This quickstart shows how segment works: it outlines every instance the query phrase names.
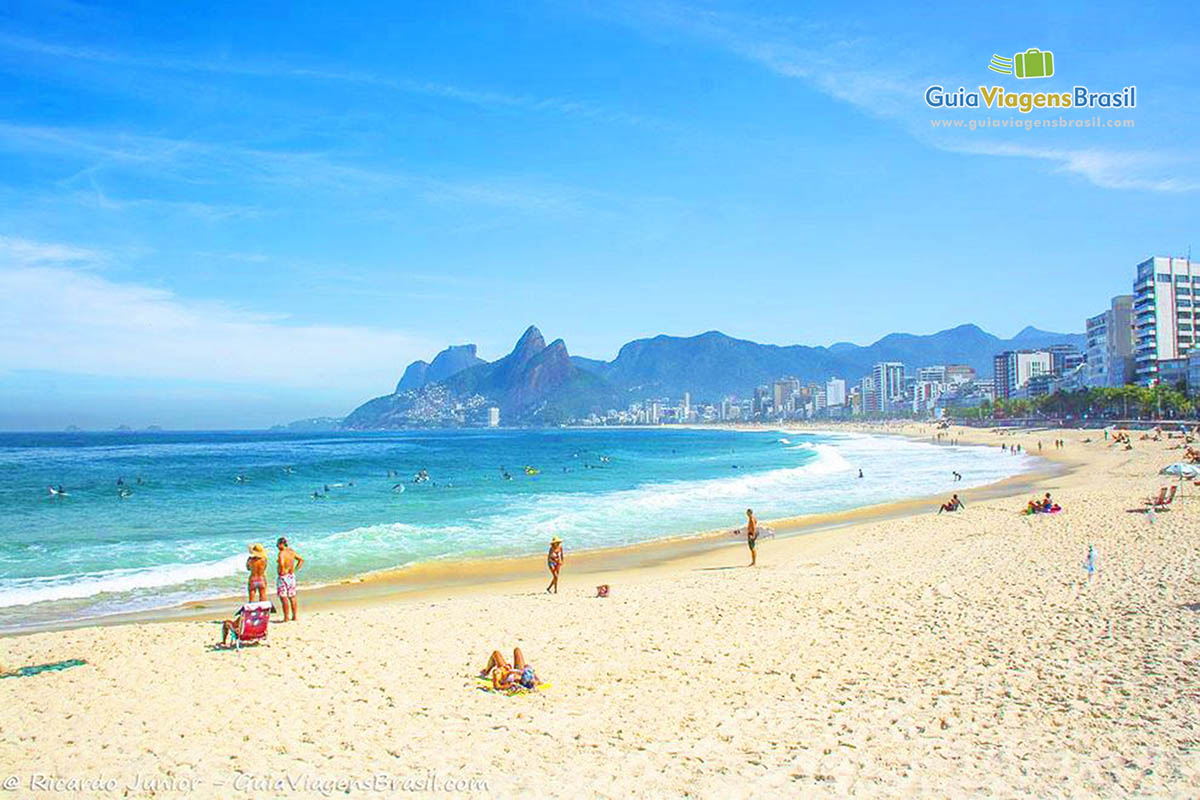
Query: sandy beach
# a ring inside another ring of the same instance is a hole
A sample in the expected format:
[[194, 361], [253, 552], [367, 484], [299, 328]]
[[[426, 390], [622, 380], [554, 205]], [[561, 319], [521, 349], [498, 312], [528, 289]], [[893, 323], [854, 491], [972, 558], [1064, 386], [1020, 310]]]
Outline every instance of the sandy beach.
[[[0, 663], [5, 669], [81, 657], [86, 666], [0, 682], [0, 785], [22, 798], [72, 789], [85, 796], [290, 797], [396, 794], [425, 790], [459, 796], [605, 797], [942, 796], [1195, 797], [1200, 791], [1200, 488], [1187, 483], [1167, 512], [1127, 513], [1169, 480], [1155, 473], [1180, 458], [1179, 439], [1133, 440], [1132, 451], [1105, 441], [1101, 431], [997, 431], [951, 428], [945, 436], [992, 447], [1018, 443], [1063, 467], [1011, 491], [963, 492], [965, 511], [937, 516], [934, 507], [761, 543], [755, 570], [737, 540], [643, 566], [590, 564], [585, 575], [573, 569], [569, 542], [560, 595], [546, 596], [544, 573], [468, 591], [457, 588], [306, 608], [302, 593], [300, 622], [271, 626], [270, 644], [235, 652], [215, 650], [220, 618], [90, 627], [0, 638]], [[511, 697], [480, 691], [474, 677], [494, 648], [509, 651], [518, 644], [550, 687], [535, 694]], [[1032, 489], [1052, 492], [1065, 514], [1023, 516]], [[860, 429], [930, 438], [933, 426], [898, 424]], [[1092, 578], [1083, 567], [1091, 544], [1098, 555]], [[594, 598], [597, 583], [611, 583], [612, 597]]]

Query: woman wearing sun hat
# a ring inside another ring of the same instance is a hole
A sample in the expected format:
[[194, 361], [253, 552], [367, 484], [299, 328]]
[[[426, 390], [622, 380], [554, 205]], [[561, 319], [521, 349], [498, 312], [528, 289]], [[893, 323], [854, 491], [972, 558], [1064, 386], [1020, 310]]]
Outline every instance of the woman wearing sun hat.
[[547, 565], [552, 577], [551, 581], [546, 590], [547, 593], [557, 593], [559, 576], [559, 572], [565, 559], [562, 547], [562, 540], [556, 536], [551, 540], [547, 558]]
[[249, 546], [249, 557], [246, 563], [246, 567], [250, 574], [248, 582], [248, 602], [266, 601], [267, 588], [266, 573], [268, 563], [264, 546], [260, 543], [255, 543]]

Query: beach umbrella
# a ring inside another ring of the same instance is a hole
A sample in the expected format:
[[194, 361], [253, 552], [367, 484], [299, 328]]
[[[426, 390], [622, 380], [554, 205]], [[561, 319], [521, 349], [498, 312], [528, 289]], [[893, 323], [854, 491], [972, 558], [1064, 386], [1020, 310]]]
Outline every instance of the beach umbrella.
[[1174, 476], [1180, 479], [1193, 479], [1200, 478], [1200, 466], [1181, 462], [1177, 462], [1167, 466], [1160, 470], [1160, 474]]

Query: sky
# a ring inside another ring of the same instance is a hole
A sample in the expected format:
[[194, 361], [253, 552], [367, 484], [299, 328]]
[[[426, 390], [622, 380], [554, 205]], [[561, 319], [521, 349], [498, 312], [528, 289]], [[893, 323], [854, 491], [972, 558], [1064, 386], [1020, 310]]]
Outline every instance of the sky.
[[[1006, 337], [1026, 326], [1073, 333], [1131, 284], [1135, 265], [1149, 255], [1182, 255], [1200, 242], [1200, 81], [1200, 18], [1188, 4], [1057, 4], [1044, 11], [1000, 4], [965, 11], [948, 4], [808, 4], [713, 2], [343, 3], [269, 2], [219, 5], [8, 0], [0, 15], [0, 430], [161, 425], [176, 428], [258, 427], [314, 415], [339, 415], [393, 387], [407, 363], [454, 343], [475, 342], [484, 358], [503, 356], [529, 323], [587, 357], [610, 359], [629, 339], [710, 331], [779, 344], [869, 343], [890, 332], [930, 333], [968, 321]], [[931, 109], [924, 94], [934, 83], [953, 90], [998, 85], [1009, 91], [1116, 91], [1136, 85], [1137, 108], [1020, 113], [1011, 109]], [[934, 120], [1092, 119], [1133, 121], [1126, 127], [934, 129]], [[1055, 76], [1025, 80], [988, 71], [989, 60], [1031, 48], [1054, 52]]]

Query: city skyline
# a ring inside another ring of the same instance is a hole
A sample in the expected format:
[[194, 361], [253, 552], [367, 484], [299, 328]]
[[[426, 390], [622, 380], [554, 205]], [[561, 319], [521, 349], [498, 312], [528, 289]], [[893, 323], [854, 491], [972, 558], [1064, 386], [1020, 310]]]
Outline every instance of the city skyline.
[[[622, 343], [645, 336], [720, 330], [740, 339], [785, 344], [869, 343], [891, 332], [929, 333], [969, 322], [1006, 337], [1026, 326], [1072, 334], [1128, 284], [1129, 267], [1155, 255], [1183, 255], [1193, 242], [1200, 177], [1196, 146], [1177, 134], [1196, 118], [1196, 87], [1180, 79], [1195, 62], [1195, 18], [1184, 3], [1143, 6], [1117, 20], [1078, 3], [1046, 12], [989, 9], [919, 21], [883, 3], [866, 13], [827, 6], [800, 18], [785, 4], [680, 3], [456, 8], [365, 6], [352, 18], [338, 12], [287, 13], [284, 5], [200, 13], [184, 4], [148, 18], [129, 5], [16, 6], [0, 23], [0, 66], [11, 89], [0, 116], [0, 402], [31, 419], [53, 403], [107, 420], [174, 418], [173, 425], [219, 427], [252, 418], [255, 425], [336, 412], [393, 383], [399, 367], [453, 342], [474, 342], [487, 360], [501, 356], [511, 327], [532, 321], [561, 333], [575, 354], [608, 360]], [[1030, 89], [1030, 82], [987, 71], [988, 58], [1033, 46], [1054, 51], [1056, 73], [1037, 89], [1138, 87], [1136, 108], [1068, 113], [1066, 117], [1133, 119], [1133, 128], [1080, 130], [932, 129], [937, 117], [1028, 121], [1018, 110], [931, 110], [923, 100], [928, 85]], [[1132, 41], [1168, 41], [1142, 58], [1128, 58]]]

